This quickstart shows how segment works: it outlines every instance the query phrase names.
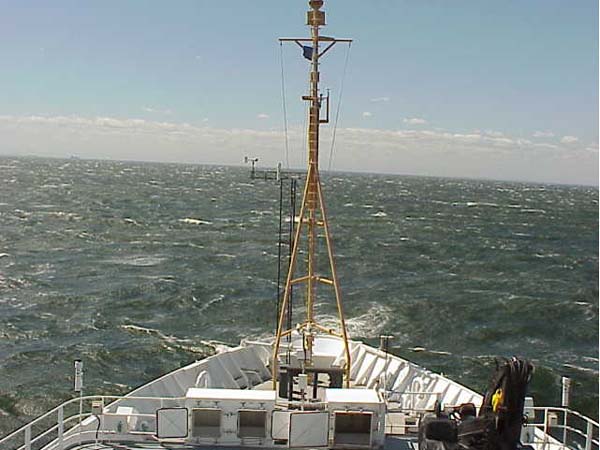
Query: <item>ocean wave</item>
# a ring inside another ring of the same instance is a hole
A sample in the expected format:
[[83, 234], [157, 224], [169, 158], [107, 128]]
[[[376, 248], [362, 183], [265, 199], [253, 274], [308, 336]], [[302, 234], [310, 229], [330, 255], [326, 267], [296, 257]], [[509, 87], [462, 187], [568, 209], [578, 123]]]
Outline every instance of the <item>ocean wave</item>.
[[136, 255], [132, 256], [126, 256], [119, 258], [115, 258], [105, 261], [110, 264], [114, 264], [134, 266], [141, 267], [149, 267], [158, 265], [165, 261], [167, 258], [160, 256], [151, 256]]
[[499, 205], [495, 203], [483, 202], [476, 202], [470, 201], [466, 203], [467, 208], [468, 207], [491, 207], [495, 208], [499, 207]]
[[187, 218], [179, 219], [179, 222], [195, 225], [212, 225], [212, 222], [205, 220], [195, 218], [185, 217]]
[[388, 215], [388, 214], [383, 211], [379, 211], [377, 212], [369, 215], [372, 217], [380, 218], [389, 216]]
[[589, 373], [598, 376], [600, 373], [598, 370], [586, 367], [584, 367], [569, 363], [564, 363], [563, 366], [567, 368], [568, 368], [582, 372]]
[[[368, 310], [364, 313], [358, 316], [346, 318], [346, 325], [349, 335], [354, 337], [371, 338], [378, 338], [386, 328], [392, 315], [392, 309], [379, 303], [371, 302]], [[336, 329], [339, 325], [339, 320], [337, 316], [331, 315], [318, 315], [318, 322], [329, 328]]]
[[535, 257], [540, 258], [554, 258], [562, 256], [560, 255], [562, 254], [556, 253], [551, 253], [545, 254], [541, 253], [537, 253], [536, 252]]
[[138, 325], [132, 324], [125, 324], [118, 327], [132, 334], [143, 334], [155, 337], [166, 347], [171, 349], [180, 350], [190, 353], [203, 354], [201, 355], [208, 356], [215, 348], [215, 346], [204, 344], [208, 341], [199, 341], [197, 345], [193, 340], [178, 338], [172, 335], [166, 335], [159, 330]]
[[[221, 294], [211, 299], [207, 302], [199, 305], [201, 306], [197, 310], [202, 313], [203, 312], [212, 306], [221, 302], [225, 299], [225, 296]], [[192, 296], [192, 299], [193, 303], [198, 304], [200, 303], [198, 299], [194, 296]]]
[[435, 355], [446, 356], [451, 356], [452, 354], [451, 352], [435, 350], [428, 349], [424, 347], [420, 346], [415, 346], [407, 349], [409, 350], [416, 353], [421, 353], [421, 352]]

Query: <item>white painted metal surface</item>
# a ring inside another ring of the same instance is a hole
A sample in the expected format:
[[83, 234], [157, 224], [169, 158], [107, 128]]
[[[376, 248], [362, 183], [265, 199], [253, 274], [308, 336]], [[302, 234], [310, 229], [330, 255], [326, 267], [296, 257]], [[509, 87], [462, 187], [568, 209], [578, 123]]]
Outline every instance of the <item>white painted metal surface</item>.
[[188, 412], [187, 408], [164, 408], [157, 410], [157, 431], [156, 435], [159, 440], [168, 439], [182, 439], [188, 436]]
[[289, 435], [289, 447], [294, 448], [326, 447], [328, 444], [329, 422], [329, 414], [326, 412], [294, 412], [290, 414]]
[[290, 415], [290, 411], [286, 410], [278, 410], [273, 412], [272, 419], [272, 424], [271, 435], [274, 440], [284, 441], [288, 441], [289, 439]]
[[383, 402], [377, 391], [372, 389], [326, 389], [325, 394], [325, 401], [328, 403], [336, 403], [345, 404], [350, 403], [365, 404], [378, 405]]
[[221, 389], [199, 388], [190, 388], [187, 392], [186, 398], [191, 399], [214, 400], [230, 400], [241, 402], [253, 401], [264, 402], [274, 402], [276, 398], [276, 394], [275, 391], [267, 390], [249, 390]]

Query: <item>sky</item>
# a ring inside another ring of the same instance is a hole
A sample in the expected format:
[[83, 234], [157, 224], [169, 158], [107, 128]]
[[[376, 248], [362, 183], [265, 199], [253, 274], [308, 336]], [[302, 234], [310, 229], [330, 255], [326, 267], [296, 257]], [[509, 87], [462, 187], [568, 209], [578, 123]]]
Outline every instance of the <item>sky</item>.
[[[308, 62], [294, 43], [281, 46], [276, 38], [309, 36], [305, 24], [306, 0], [138, 1], [0, 0], [0, 155], [27, 155], [242, 165], [244, 156], [258, 157], [260, 166], [304, 167], [306, 158], [305, 105], [300, 98], [307, 89]], [[322, 127], [321, 169], [419, 175], [598, 185], [598, 2], [594, 0], [507, 0], [503, 1], [421, 0], [325, 0], [327, 23], [323, 35], [355, 39], [350, 48], [339, 43], [324, 57], [321, 67], [321, 88], [331, 90], [331, 123]], [[339, 120], [334, 121], [341, 97]]]

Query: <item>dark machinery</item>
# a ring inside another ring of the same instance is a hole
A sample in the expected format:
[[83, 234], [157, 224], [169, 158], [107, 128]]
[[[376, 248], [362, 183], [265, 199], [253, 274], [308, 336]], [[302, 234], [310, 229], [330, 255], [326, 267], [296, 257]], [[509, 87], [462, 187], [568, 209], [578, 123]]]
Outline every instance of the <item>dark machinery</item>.
[[458, 449], [483, 450], [515, 450], [521, 447], [520, 440], [521, 429], [524, 423], [524, 403], [527, 387], [531, 379], [533, 367], [528, 361], [514, 357], [500, 364], [497, 360], [497, 367], [478, 413], [472, 403], [461, 405], [448, 411], [440, 411], [436, 414], [423, 418], [419, 426], [419, 449], [424, 450], [449, 450]]

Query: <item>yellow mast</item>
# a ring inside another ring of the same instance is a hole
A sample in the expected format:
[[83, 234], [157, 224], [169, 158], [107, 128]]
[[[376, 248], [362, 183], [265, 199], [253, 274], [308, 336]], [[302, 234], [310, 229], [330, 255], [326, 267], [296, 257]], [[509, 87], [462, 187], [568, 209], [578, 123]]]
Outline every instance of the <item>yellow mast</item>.
[[[292, 285], [306, 282], [306, 319], [295, 328], [302, 336], [308, 357], [304, 364], [311, 365], [314, 333], [318, 331], [339, 337], [343, 340], [346, 361], [344, 369], [346, 387], [349, 387], [350, 353], [340, 290], [335, 263], [331, 235], [329, 228], [319, 173], [319, 128], [321, 123], [327, 123], [328, 119], [320, 119], [320, 111], [323, 98], [319, 91], [319, 60], [336, 42], [352, 42], [348, 39], [336, 39], [319, 35], [319, 27], [325, 26], [325, 14], [322, 10], [323, 0], [309, 0], [310, 9], [307, 14], [307, 23], [311, 28], [311, 38], [284, 38], [279, 40], [296, 42], [306, 54], [307, 49], [311, 57], [310, 87], [309, 94], [302, 99], [309, 102], [308, 133], [308, 165], [298, 225], [295, 235], [274, 346], [272, 368], [273, 388], [276, 388], [278, 373], [278, 356], [282, 337], [291, 334], [292, 330], [284, 330], [285, 313], [289, 300]], [[319, 283], [333, 287], [339, 320], [339, 331], [326, 328], [316, 322], [314, 314], [314, 307], [316, 296], [316, 288]], [[318, 231], [320, 225], [324, 230], [331, 279], [317, 275], [317, 260], [316, 256]], [[306, 230], [307, 250], [306, 275], [294, 278], [299, 251], [300, 238], [304, 229]], [[325, 42], [329, 45], [320, 52], [319, 42]], [[302, 42], [309, 42], [311, 47], [305, 47]]]

